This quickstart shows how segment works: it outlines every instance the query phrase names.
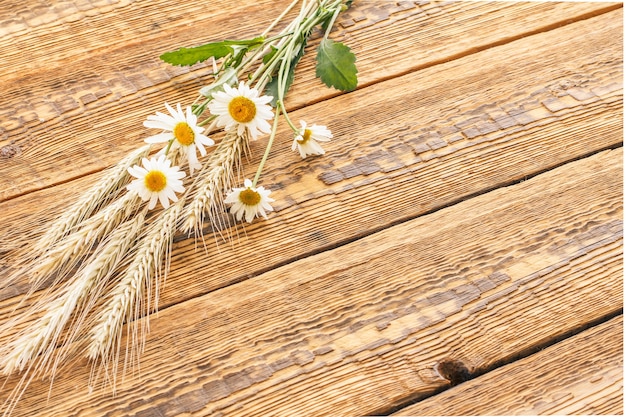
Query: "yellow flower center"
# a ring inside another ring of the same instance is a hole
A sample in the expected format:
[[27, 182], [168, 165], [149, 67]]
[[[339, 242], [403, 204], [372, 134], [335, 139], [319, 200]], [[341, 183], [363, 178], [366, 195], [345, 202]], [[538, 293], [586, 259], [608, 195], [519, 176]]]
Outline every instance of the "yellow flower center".
[[261, 195], [257, 192], [252, 190], [251, 188], [248, 188], [240, 192], [239, 196], [239, 200], [244, 204], [250, 206], [254, 206], [260, 203], [261, 199]]
[[312, 132], [310, 129], [305, 129], [303, 134], [302, 135], [302, 139], [296, 141], [300, 144], [303, 145], [310, 140], [310, 139]]
[[166, 187], [167, 183], [167, 179], [164, 173], [160, 171], [156, 170], [152, 170], [147, 173], [144, 179], [144, 183], [147, 189], [153, 192], [160, 192]]
[[231, 116], [234, 120], [240, 123], [247, 123], [253, 120], [256, 114], [256, 106], [254, 102], [248, 98], [243, 96], [239, 96], [232, 99], [228, 105], [228, 109]]
[[184, 146], [188, 146], [194, 143], [195, 137], [195, 133], [191, 127], [185, 122], [180, 122], [173, 128], [173, 133], [176, 139], [180, 144]]

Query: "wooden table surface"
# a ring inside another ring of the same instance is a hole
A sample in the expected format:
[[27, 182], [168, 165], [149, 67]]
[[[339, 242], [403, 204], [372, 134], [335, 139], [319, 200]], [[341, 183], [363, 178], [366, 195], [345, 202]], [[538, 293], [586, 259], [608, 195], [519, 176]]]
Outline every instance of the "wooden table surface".
[[[175, 237], [171, 270], [160, 298], [160, 311], [153, 315], [139, 369], [118, 378], [114, 396], [109, 385], [89, 387], [90, 363], [81, 357], [58, 373], [50, 391], [50, 380], [32, 381], [12, 416], [314, 416], [540, 414], [623, 414], [622, 148], [623, 12], [618, 3], [544, 2], [450, 2], [355, 0], [352, 8], [340, 16], [330, 38], [348, 43], [357, 56], [359, 87], [347, 94], [323, 87], [315, 76], [313, 56], [319, 34], [310, 44], [286, 103], [293, 118], [327, 125], [335, 135], [324, 156], [303, 160], [290, 149], [291, 137], [285, 125], [281, 127], [262, 178], [276, 200], [268, 220], [236, 228], [233, 244], [207, 234], [205, 246], [183, 235]], [[192, 102], [208, 79], [207, 63], [183, 69], [160, 62], [159, 54], [183, 46], [258, 35], [289, 2], [270, 0], [213, 1], [127, 0], [5, 0], [0, 5], [0, 234], [18, 236], [26, 244], [109, 166], [137, 147], [147, 132], [141, 123], [166, 103]], [[0, 313], [4, 322], [28, 287], [20, 280], [1, 292]], [[253, 143], [244, 176], [252, 177], [266, 144], [266, 136]], [[11, 241], [0, 247], [0, 271], [10, 271]], [[0, 403], [20, 379], [3, 376]]]

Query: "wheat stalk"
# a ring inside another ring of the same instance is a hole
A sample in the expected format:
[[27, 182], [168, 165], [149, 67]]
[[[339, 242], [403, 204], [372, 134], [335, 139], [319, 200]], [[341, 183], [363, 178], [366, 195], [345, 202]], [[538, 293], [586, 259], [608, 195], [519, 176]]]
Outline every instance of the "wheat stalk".
[[[133, 334], [129, 328], [129, 344], [141, 351], [142, 343], [137, 343], [137, 319], [143, 316], [147, 319], [150, 309], [150, 299], [154, 300], [155, 310], [158, 304], [158, 282], [157, 277], [161, 275], [161, 267], [164, 254], [169, 252], [172, 238], [176, 228], [176, 224], [184, 206], [185, 200], [181, 199], [165, 211], [152, 223], [136, 244], [130, 264], [126, 269], [118, 282], [107, 296], [108, 301], [101, 307], [89, 334], [89, 344], [86, 351], [87, 357], [93, 360], [100, 360], [105, 370], [111, 362], [113, 364], [112, 375], [116, 376], [122, 333], [122, 327], [125, 322], [135, 321]], [[169, 266], [169, 262], [166, 257], [165, 274]], [[143, 342], [146, 328], [140, 337]], [[154, 295], [152, 288], [155, 284]]]
[[223, 211], [224, 206], [222, 196], [223, 190], [230, 186], [230, 182], [235, 165], [239, 162], [246, 143], [245, 136], [240, 136], [233, 133], [225, 136], [216, 149], [193, 185], [193, 197], [183, 212], [181, 218], [184, 219], [179, 229], [188, 234], [194, 233], [196, 237], [202, 234], [202, 228], [205, 218], [205, 213], [209, 213], [212, 224], [216, 230], [221, 229], [222, 224], [215, 224], [223, 218], [218, 214]]
[[52, 246], [43, 257], [29, 268], [33, 283], [33, 288], [36, 289], [54, 273], [57, 277], [57, 281], [63, 278], [83, 257], [94, 245], [97, 241], [105, 237], [119, 225], [133, 215], [137, 210], [138, 195], [132, 193], [128, 193], [123, 196], [80, 224], [76, 229]]
[[65, 213], [56, 220], [39, 239], [36, 243], [28, 248], [29, 254], [33, 257], [41, 256], [51, 247], [73, 230], [75, 226], [79, 224], [97, 210], [116, 196], [121, 186], [126, 184], [128, 177], [127, 169], [138, 161], [148, 153], [151, 145], [145, 145], [129, 154], [114, 166], [106, 170], [104, 176], [91, 188], [79, 197], [76, 202], [66, 209]]
[[[47, 253], [40, 258], [27, 262], [21, 267], [7, 275], [5, 285], [15, 282], [22, 277], [27, 277], [31, 284], [25, 295], [14, 308], [14, 312], [23, 306], [34, 292], [41, 289], [45, 286], [49, 287], [48, 293], [54, 291], [54, 287], [73, 273], [80, 262], [85, 260], [87, 255], [94, 247], [99, 240], [103, 239], [117, 227], [137, 212], [138, 207], [136, 203], [139, 199], [136, 195], [129, 192], [91, 217], [85, 220], [70, 233], [50, 248]], [[2, 327], [12, 326], [21, 317], [16, 316]]]
[[[46, 307], [44, 314], [24, 332], [20, 333], [5, 349], [9, 352], [1, 356], [0, 366], [6, 376], [17, 370], [22, 371], [33, 359], [38, 358], [37, 371], [43, 371], [49, 362], [55, 350], [62, 331], [79, 305], [86, 306], [92, 306], [94, 302], [98, 298], [105, 281], [113, 272], [126, 253], [127, 249], [141, 229], [144, 221], [144, 214], [140, 213], [136, 217], [120, 226], [109, 235], [107, 240], [103, 241], [85, 267], [67, 283], [63, 289], [40, 301], [37, 306]], [[72, 329], [71, 334], [77, 334], [77, 329]], [[89, 311], [85, 307], [82, 311]]]

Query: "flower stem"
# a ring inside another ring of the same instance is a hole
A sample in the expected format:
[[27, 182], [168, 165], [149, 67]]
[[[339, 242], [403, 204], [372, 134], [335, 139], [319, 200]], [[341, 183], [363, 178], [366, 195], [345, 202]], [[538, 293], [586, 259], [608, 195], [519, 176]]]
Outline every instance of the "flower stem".
[[265, 152], [262, 159], [259, 164], [258, 168], [252, 183], [252, 187], [256, 187], [256, 185], [260, 176], [265, 163], [269, 155], [274, 139], [276, 135], [278, 125], [278, 121], [282, 106], [282, 102], [278, 101], [276, 105], [276, 113], [274, 117], [274, 121], [268, 142], [266, 148]]
[[298, 133], [299, 130], [288, 116], [288, 112], [284, 109], [283, 110], [283, 115], [285, 118], [285, 119], [290, 127], [294, 132], [294, 133]]
[[327, 26], [326, 31], [324, 35], [323, 40], [327, 39], [331, 31], [335, 21], [342, 8], [340, 3], [339, 5], [336, 5], [336, 7], [332, 17]]
[[294, 0], [266, 29], [261, 35], [261, 36], [265, 36], [281, 21], [284, 17], [300, 0]]

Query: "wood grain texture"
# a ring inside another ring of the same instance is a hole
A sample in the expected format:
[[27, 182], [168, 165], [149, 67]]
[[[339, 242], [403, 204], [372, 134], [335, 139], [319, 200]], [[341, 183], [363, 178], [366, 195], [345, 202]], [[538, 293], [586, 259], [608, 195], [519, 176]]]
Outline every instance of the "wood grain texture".
[[603, 324], [590, 329], [530, 356], [396, 412], [395, 416], [458, 415], [623, 415], [623, 317], [619, 316]]
[[[151, 329], [138, 373], [119, 381], [115, 397], [107, 387], [89, 386], [89, 364], [80, 358], [65, 368], [54, 381], [34, 381], [13, 416], [213, 416], [382, 415], [448, 387], [434, 367], [444, 359], [458, 360], [481, 378], [438, 395], [455, 395], [452, 404], [465, 404], [477, 391], [460, 392], [478, 381], [495, 386], [505, 385], [508, 366], [541, 373], [533, 355], [500, 369], [492, 369], [538, 347], [551, 345], [582, 326], [620, 314], [623, 304], [623, 15], [620, 4], [557, 2], [449, 2], [356, 0], [352, 9], [340, 17], [333, 38], [346, 41], [359, 56], [359, 90], [344, 95], [325, 88], [315, 79], [311, 55], [303, 60], [288, 103], [292, 119], [328, 125], [335, 135], [324, 157], [302, 160], [290, 150], [292, 136], [282, 127], [261, 180], [277, 200], [269, 220], [227, 230], [236, 237], [231, 243], [207, 237], [207, 247], [181, 234], [175, 237], [171, 271], [160, 301], [160, 312], [150, 317]], [[0, 275], [13, 268], [10, 248], [31, 242], [38, 228], [63, 211], [74, 195], [99, 179], [101, 170], [141, 142], [146, 132], [140, 123], [166, 101], [192, 100], [208, 76], [204, 63], [185, 70], [158, 62], [159, 52], [212, 40], [255, 36], [288, 1], [194, 2], [95, 0], [45, 2], [0, 1], [0, 81], [4, 99], [0, 114]], [[574, 374], [563, 378], [568, 396], [548, 385], [556, 376], [549, 367], [525, 404], [502, 395], [499, 406], [513, 414], [531, 409], [541, 413], [612, 412], [621, 410], [621, 375], [614, 370], [621, 363], [616, 320], [548, 348], [555, 365], [579, 351]], [[5, 320], [27, 286], [24, 281], [0, 291], [0, 320]], [[251, 144], [250, 165], [242, 175], [251, 178], [266, 144], [263, 138]], [[0, 404], [18, 379], [1, 377]], [[593, 386], [594, 395], [583, 399], [574, 394]], [[597, 358], [594, 362], [592, 344], [605, 342]], [[586, 378], [598, 369], [603, 379]]]
[[[357, 238], [395, 223], [412, 218], [492, 188], [511, 183], [592, 152], [619, 144], [622, 140], [622, 70], [621, 63], [621, 10], [531, 37], [388, 81], [296, 111], [291, 116], [331, 126], [337, 138], [327, 148], [326, 157], [302, 161], [288, 149], [290, 140], [282, 129], [261, 181], [275, 193], [277, 211], [268, 221], [247, 226], [234, 246], [222, 243], [217, 249], [210, 241], [205, 254], [199, 242], [181, 237], [175, 248], [172, 273], [162, 297], [162, 306], [171, 305], [258, 274], [274, 267]], [[1, 229], [20, 231], [62, 207], [58, 204], [94, 180], [86, 178], [0, 204], [5, 214], [0, 221]], [[251, 160], [259, 160], [263, 144], [255, 141]], [[8, 291], [12, 294], [21, 293], [24, 287], [19, 283]], [[275, 250], [275, 242], [280, 242], [280, 250]], [[245, 173], [251, 177], [254, 166]], [[329, 106], [337, 111], [328, 114]]]
[[[191, 102], [208, 79], [206, 64], [198, 64], [190, 69], [169, 66], [158, 60], [158, 54], [185, 45], [195, 45], [214, 40], [256, 36], [289, 1], [212, 2], [210, 6], [165, 1], [141, 2], [103, 0], [47, 4], [24, 2], [2, 2], [0, 13], [0, 47], [3, 51], [0, 68], [0, 87], [4, 92], [0, 118], [0, 200], [5, 200], [103, 169], [134, 148], [147, 134], [141, 123], [150, 114], [162, 109], [164, 102]], [[383, 6], [372, 0], [363, 0], [340, 19], [334, 38], [346, 41], [359, 56], [360, 83], [364, 86], [516, 38], [614, 8], [619, 5], [596, 3], [499, 3], [461, 2], [455, 3], [385, 2]], [[337, 93], [322, 86], [314, 77], [313, 60], [310, 56], [303, 61], [288, 104], [293, 108], [323, 100]]]
[[384, 230], [335, 249], [302, 259], [245, 281], [167, 308], [154, 317], [142, 362], [141, 375], [118, 384], [116, 397], [87, 393], [89, 364], [80, 361], [57, 377], [50, 400], [46, 402], [49, 384], [34, 382], [15, 415], [147, 416], [206, 415], [375, 415], [415, 397], [426, 396], [447, 383], [432, 370], [436, 362], [448, 357], [463, 361], [472, 371], [483, 369], [594, 320], [619, 311], [622, 306], [622, 152], [610, 150], [555, 169], [513, 186], [505, 187]]

